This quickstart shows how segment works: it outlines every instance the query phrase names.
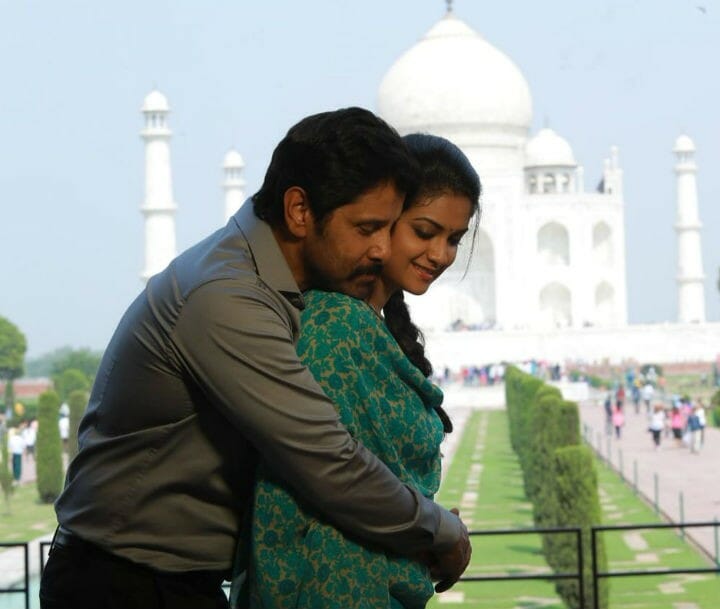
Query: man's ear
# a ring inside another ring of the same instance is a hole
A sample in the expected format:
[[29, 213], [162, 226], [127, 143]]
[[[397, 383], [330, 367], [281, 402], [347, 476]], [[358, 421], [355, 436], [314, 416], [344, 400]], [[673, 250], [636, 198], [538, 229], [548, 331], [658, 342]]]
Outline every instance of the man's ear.
[[307, 195], [304, 189], [300, 187], [294, 186], [287, 189], [284, 194], [284, 215], [285, 223], [290, 234], [295, 237], [301, 239], [305, 237], [312, 226], [313, 220], [312, 213], [310, 209]]

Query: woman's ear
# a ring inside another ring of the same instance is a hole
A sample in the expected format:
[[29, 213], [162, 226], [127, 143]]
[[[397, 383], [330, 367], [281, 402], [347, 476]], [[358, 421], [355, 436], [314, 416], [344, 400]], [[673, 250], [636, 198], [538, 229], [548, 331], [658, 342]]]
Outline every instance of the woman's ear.
[[292, 236], [298, 238], [304, 238], [307, 234], [309, 229], [312, 224], [312, 213], [310, 209], [307, 194], [303, 188], [295, 186], [289, 188], [285, 191], [283, 200], [284, 208], [284, 218], [287, 229]]

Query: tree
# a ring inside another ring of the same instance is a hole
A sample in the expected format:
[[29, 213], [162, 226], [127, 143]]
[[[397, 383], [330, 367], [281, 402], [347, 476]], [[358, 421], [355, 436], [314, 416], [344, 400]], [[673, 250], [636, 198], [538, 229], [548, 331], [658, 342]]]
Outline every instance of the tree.
[[79, 389], [69, 394], [68, 399], [68, 405], [70, 410], [69, 421], [68, 458], [71, 459], [78, 453], [78, 430], [81, 419], [86, 409], [88, 401], [88, 395], [85, 390]]
[[0, 425], [0, 488], [3, 494], [8, 513], [10, 510], [10, 498], [14, 490], [12, 473], [10, 467], [10, 458], [7, 441], [8, 436], [7, 429]]
[[38, 405], [38, 427], [36, 443], [36, 459], [37, 487], [40, 499], [44, 503], [53, 503], [62, 490], [63, 480], [62, 445], [58, 424], [60, 403], [59, 395], [54, 391], [47, 391], [39, 396]]
[[71, 393], [75, 391], [80, 391], [84, 392], [88, 390], [90, 386], [90, 381], [83, 371], [73, 368], [63, 370], [60, 374], [53, 377], [53, 382], [55, 390], [58, 394], [62, 402], [67, 401]]
[[94, 380], [96, 374], [102, 357], [101, 353], [94, 352], [87, 348], [71, 349], [61, 351], [61, 355], [53, 362], [52, 366], [51, 375], [53, 378], [67, 370], [72, 369], [81, 371], [90, 381]]
[[6, 380], [4, 402], [6, 408], [11, 407], [15, 403], [13, 385], [13, 380], [23, 375], [24, 367], [24, 358], [27, 347], [26, 339], [24, 335], [14, 324], [4, 317], [0, 316], [0, 379]]

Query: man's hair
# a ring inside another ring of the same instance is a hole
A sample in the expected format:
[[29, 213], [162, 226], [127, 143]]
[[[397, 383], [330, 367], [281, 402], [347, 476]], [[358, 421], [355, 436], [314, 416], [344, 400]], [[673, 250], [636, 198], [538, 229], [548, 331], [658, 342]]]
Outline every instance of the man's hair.
[[255, 214], [273, 226], [284, 226], [284, 192], [293, 186], [302, 188], [307, 194], [311, 212], [319, 224], [330, 213], [337, 208], [350, 203], [368, 190], [385, 183], [392, 182], [400, 193], [411, 195], [418, 178], [417, 164], [397, 132], [381, 119], [368, 110], [352, 107], [309, 116], [292, 127], [274, 150], [262, 187], [252, 198]]

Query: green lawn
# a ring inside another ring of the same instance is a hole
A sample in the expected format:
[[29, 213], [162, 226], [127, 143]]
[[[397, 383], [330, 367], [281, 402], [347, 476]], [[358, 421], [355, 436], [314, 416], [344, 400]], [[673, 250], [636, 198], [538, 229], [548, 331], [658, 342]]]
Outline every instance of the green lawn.
[[35, 484], [29, 483], [16, 487], [8, 505], [0, 496], [0, 542], [25, 542], [54, 531], [56, 524], [55, 513], [52, 505], [41, 504], [38, 499], [38, 494]]
[[[470, 418], [440, 493], [439, 501], [449, 507], [458, 506], [471, 530], [532, 527], [531, 507], [524, 495], [519, 464], [509, 445], [506, 413], [502, 411], [478, 411]], [[720, 577], [705, 574], [614, 578], [610, 580], [610, 608], [615, 609], [717, 609], [720, 605]], [[632, 570], [646, 568], [689, 568], [709, 566], [708, 562], [670, 530], [634, 532], [629, 538], [626, 532], [604, 533], [610, 570]], [[429, 606], [488, 609], [544, 608], [560, 609], [564, 606], [555, 593], [553, 583], [529, 581], [505, 582], [469, 582], [456, 585], [450, 593], [434, 599]], [[547, 566], [541, 553], [539, 536], [529, 534], [520, 536], [473, 537], [473, 558], [466, 575], [548, 572]], [[642, 524], [660, 522], [657, 516], [611, 471], [597, 461], [604, 524]], [[467, 493], [478, 493], [473, 506]], [[632, 550], [636, 543], [645, 548]]]
[[[459, 507], [463, 519], [469, 521], [470, 530], [479, 530], [532, 527], [532, 508], [525, 498], [519, 465], [515, 454], [509, 446], [506, 412], [480, 411], [473, 414], [464, 430], [462, 439], [441, 489], [439, 500], [443, 505]], [[535, 608], [560, 609], [564, 606], [555, 593], [553, 584], [541, 581], [460, 583], [442, 597], [433, 599], [428, 607], [442, 607], [447, 606], [484, 609], [530, 609]], [[508, 536], [472, 537], [473, 557], [466, 575], [482, 575], [512, 573], [531, 573], [550, 572], [541, 553], [541, 543], [538, 534]], [[475, 507], [463, 506], [463, 495], [469, 492], [477, 492]], [[463, 595], [462, 601], [456, 596], [459, 592]]]

